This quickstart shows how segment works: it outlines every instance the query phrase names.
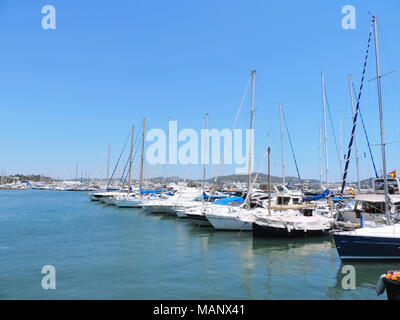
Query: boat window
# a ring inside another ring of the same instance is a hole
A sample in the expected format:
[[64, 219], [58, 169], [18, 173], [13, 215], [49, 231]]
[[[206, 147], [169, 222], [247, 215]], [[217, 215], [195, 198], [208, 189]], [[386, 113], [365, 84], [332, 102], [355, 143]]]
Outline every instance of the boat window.
[[[392, 179], [388, 178], [387, 180], [388, 186], [388, 190], [389, 194], [397, 194], [399, 193], [399, 189], [398, 184], [396, 179]], [[376, 191], [384, 191], [384, 179], [376, 179], [374, 185], [375, 192]]]
[[276, 204], [281, 205], [287, 205], [289, 202], [290, 201], [290, 197], [278, 197], [277, 201], [278, 203]]
[[293, 204], [299, 204], [300, 200], [299, 202], [299, 198], [293, 198]]
[[364, 202], [363, 205], [364, 212], [369, 213], [377, 214], [381, 214], [385, 213], [385, 203], [383, 202]]
[[301, 210], [304, 216], [312, 216], [313, 214], [313, 210], [311, 209], [303, 209]]

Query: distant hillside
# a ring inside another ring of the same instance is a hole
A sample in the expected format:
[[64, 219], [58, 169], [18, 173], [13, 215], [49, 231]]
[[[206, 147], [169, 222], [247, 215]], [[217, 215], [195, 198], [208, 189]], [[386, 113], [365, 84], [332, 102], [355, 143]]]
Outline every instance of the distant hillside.
[[1, 181], [4, 183], [6, 183], [11, 182], [16, 180], [21, 181], [41, 182], [50, 182], [50, 183], [54, 180], [50, 177], [49, 177], [38, 175], [27, 175], [19, 174], [15, 174], [13, 175], [5, 176], [1, 177]]
[[[184, 179], [179, 177], [174, 176], [172, 177], [156, 177], [144, 180], [149, 181], [155, 184], [169, 183], [173, 183], [182, 182], [184, 181]], [[187, 182], [192, 181], [191, 179], [186, 179]]]
[[[373, 179], [375, 178], [369, 178], [367, 179], [361, 180], [360, 183], [361, 188], [368, 188], [372, 187], [373, 183]], [[352, 182], [352, 184], [357, 184], [357, 182]]]
[[[238, 175], [234, 174], [232, 175], [222, 176], [218, 177], [217, 182], [219, 184], [227, 184], [235, 182], [244, 183], [248, 183], [248, 175]], [[305, 179], [300, 180], [296, 177], [285, 177], [285, 181], [287, 184], [308, 183], [312, 185], [317, 184], [319, 185], [319, 180], [311, 179]], [[264, 184], [268, 184], [268, 175], [263, 173], [259, 173], [257, 179], [256, 183]], [[282, 183], [282, 177], [272, 176], [271, 174], [271, 183], [276, 184]], [[256, 178], [256, 173], [251, 173], [251, 179], [252, 181]], [[214, 182], [215, 178], [216, 177], [206, 180], [211, 183]]]
[[[236, 182], [239, 183], [248, 183], [248, 175], [240, 175], [232, 174], [234, 175], [219, 176], [217, 180], [218, 184], [228, 184]], [[173, 176], [175, 177], [158, 177], [147, 179], [146, 180], [156, 184], [167, 183], [181, 182], [185, 180], [179, 177]], [[262, 183], [260, 184], [268, 183], [268, 174], [260, 173], [257, 178], [257, 183]], [[290, 184], [293, 183], [299, 183], [299, 179], [295, 177], [285, 177], [285, 181]], [[282, 179], [281, 177], [271, 176], [271, 183], [281, 183]], [[203, 179], [186, 179], [187, 182], [194, 181], [198, 181], [199, 183]], [[216, 177], [213, 177], [206, 180], [209, 183], [213, 183]], [[310, 183], [311, 182], [320, 183], [316, 180], [302, 180], [302, 182], [306, 181]], [[253, 180], [255, 179], [256, 173], [251, 173], [251, 179]]]

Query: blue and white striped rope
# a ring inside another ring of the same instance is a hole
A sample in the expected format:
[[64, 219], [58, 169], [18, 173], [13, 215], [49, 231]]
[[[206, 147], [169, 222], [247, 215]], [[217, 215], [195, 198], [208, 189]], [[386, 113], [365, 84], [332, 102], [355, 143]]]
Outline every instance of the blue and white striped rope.
[[[378, 179], [378, 175], [373, 156], [369, 140], [365, 126], [365, 124], [363, 120], [361, 109], [359, 109], [360, 117], [363, 126], [363, 130], [366, 138], [367, 144], [371, 158], [371, 159], [373, 166], [376, 179], [377, 177]], [[354, 84], [352, 81], [353, 92], [354, 91], [355, 98], [357, 98], [355, 93]]]
[[372, 36], [372, 33], [374, 25], [374, 18], [371, 23], [371, 25], [368, 42], [366, 53], [361, 80], [359, 93], [358, 95], [356, 108], [355, 113], [353, 120], [352, 134], [351, 137], [348, 148], [348, 151], [346, 159], [345, 169], [344, 169], [342, 185], [341, 190], [341, 195], [343, 198], [344, 187], [345, 189], [347, 175], [350, 159], [351, 153], [354, 137], [357, 121], [357, 116], [358, 118], [360, 100], [362, 92], [364, 81], [369, 52], [370, 44]]

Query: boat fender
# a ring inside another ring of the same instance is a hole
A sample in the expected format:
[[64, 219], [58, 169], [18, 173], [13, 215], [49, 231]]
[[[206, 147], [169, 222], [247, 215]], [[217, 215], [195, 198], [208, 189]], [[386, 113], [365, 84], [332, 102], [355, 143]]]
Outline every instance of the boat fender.
[[387, 278], [395, 281], [399, 281], [400, 283], [400, 272], [398, 271], [390, 271], [384, 276]]
[[376, 287], [376, 293], [378, 296], [384, 293], [385, 289], [385, 284], [383, 280], [383, 278], [387, 275], [383, 274], [382, 274], [379, 279]]

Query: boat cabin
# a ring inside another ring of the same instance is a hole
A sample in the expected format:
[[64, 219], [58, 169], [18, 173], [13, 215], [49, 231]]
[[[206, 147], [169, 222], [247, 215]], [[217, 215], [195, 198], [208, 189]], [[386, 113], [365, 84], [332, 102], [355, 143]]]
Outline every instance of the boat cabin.
[[[387, 176], [388, 192], [390, 194], [400, 194], [400, 182], [398, 178], [388, 177]], [[384, 178], [377, 178], [373, 180], [374, 186], [374, 191], [377, 193], [384, 193]]]
[[[356, 194], [354, 200], [355, 200], [354, 211], [356, 214], [357, 218], [360, 218], [360, 214], [367, 216], [385, 215], [385, 197], [384, 193], [370, 193], [368, 194]], [[392, 213], [396, 213], [400, 211], [400, 194], [389, 194], [389, 200], [390, 210]]]

